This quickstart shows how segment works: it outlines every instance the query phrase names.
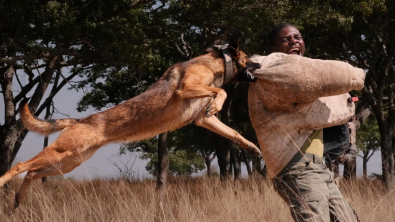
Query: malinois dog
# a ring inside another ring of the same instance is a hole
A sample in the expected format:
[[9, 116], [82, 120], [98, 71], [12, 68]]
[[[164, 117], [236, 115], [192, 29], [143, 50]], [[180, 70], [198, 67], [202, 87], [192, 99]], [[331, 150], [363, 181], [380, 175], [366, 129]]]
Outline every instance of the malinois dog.
[[97, 113], [81, 119], [41, 120], [32, 115], [27, 104], [28, 98], [21, 102], [19, 106], [19, 111], [24, 125], [28, 130], [44, 135], [48, 135], [57, 131], [63, 130], [56, 140], [33, 158], [25, 162], [19, 163], [3, 175], [0, 179], [0, 187], [17, 175], [23, 172], [28, 171], [18, 192], [15, 197], [15, 208], [19, 205], [24, 198], [27, 189], [33, 180], [48, 176], [63, 174], [70, 172], [93, 155], [103, 145], [115, 142], [132, 142], [150, 138], [162, 133], [175, 130], [194, 121], [197, 125], [208, 129], [222, 136], [231, 140], [242, 148], [257, 156], [261, 155], [260, 151], [255, 145], [244, 138], [238, 133], [218, 120], [214, 114], [220, 111], [227, 96], [225, 91], [220, 88], [224, 83], [237, 80], [244, 76], [250, 76], [249, 72], [261, 67], [258, 63], [251, 62], [245, 53], [239, 50], [237, 42], [231, 41], [228, 47], [231, 68], [232, 72], [228, 75], [225, 69], [226, 64], [222, 51], [217, 48], [211, 48], [208, 53], [194, 58], [188, 61], [176, 64], [167, 70], [163, 76], [147, 91], [121, 104], [102, 112]]

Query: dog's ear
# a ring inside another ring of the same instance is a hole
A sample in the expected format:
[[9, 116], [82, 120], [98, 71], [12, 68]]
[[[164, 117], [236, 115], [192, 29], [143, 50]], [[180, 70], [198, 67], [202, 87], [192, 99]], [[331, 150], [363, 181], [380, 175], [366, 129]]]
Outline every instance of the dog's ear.
[[214, 49], [213, 47], [210, 47], [205, 50], [208, 54], [209, 53], [215, 50]]
[[238, 42], [234, 37], [230, 37], [229, 40], [229, 48], [232, 54], [232, 57], [237, 60], [240, 56], [239, 50], [239, 46]]

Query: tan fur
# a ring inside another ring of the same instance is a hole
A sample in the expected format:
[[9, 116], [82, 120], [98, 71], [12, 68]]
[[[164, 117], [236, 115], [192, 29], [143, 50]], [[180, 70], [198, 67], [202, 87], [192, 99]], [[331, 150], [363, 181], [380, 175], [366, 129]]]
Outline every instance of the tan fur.
[[61, 130], [65, 128], [73, 125], [79, 122], [75, 119], [71, 119], [51, 120], [41, 120], [37, 118], [31, 113], [27, 104], [27, 100], [25, 100], [21, 102], [21, 106], [19, 110], [22, 121], [23, 122], [25, 127], [31, 131], [47, 136], [53, 133]]
[[[177, 64], [167, 70], [163, 76], [147, 91], [119, 105], [105, 111], [94, 114], [82, 119], [70, 119], [43, 121], [38, 119], [31, 114], [27, 104], [21, 104], [20, 109], [21, 119], [26, 127], [30, 130], [46, 135], [64, 129], [56, 140], [37, 155], [28, 161], [19, 163], [0, 178], [0, 187], [17, 175], [25, 171], [28, 172], [16, 196], [16, 207], [23, 199], [27, 188], [33, 180], [47, 176], [68, 173], [88, 159], [103, 145], [114, 142], [129, 142], [143, 140], [165, 132], [174, 130], [195, 121], [195, 123], [235, 142], [242, 148], [252, 152], [256, 155], [260, 155], [259, 149], [252, 143], [248, 141], [235, 131], [218, 120], [214, 114], [221, 110], [226, 94], [223, 89], [217, 88], [222, 86], [224, 77], [224, 61], [220, 52], [214, 51], [208, 54], [197, 57], [189, 61]], [[234, 79], [242, 70], [238, 70], [238, 66], [244, 69], [251, 63], [246, 55], [237, 49], [234, 53]]]

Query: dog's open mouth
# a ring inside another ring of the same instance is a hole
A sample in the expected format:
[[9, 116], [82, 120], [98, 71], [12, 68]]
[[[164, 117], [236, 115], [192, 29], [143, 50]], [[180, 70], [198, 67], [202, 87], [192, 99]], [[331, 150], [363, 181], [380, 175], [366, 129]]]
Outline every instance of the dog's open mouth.
[[245, 71], [243, 73], [239, 74], [238, 79], [240, 81], [255, 82], [257, 80], [257, 76], [256, 78], [248, 69], [245, 69]]

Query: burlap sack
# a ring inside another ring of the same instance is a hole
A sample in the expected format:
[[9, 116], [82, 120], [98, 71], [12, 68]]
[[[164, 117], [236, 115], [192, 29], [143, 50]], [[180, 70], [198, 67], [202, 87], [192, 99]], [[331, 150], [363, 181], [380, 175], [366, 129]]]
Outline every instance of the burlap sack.
[[250, 84], [248, 98], [250, 119], [256, 132], [264, 160], [265, 160], [270, 177], [276, 176], [290, 161], [313, 131], [327, 127], [347, 123], [355, 113], [355, 104], [349, 101], [350, 95], [346, 92], [363, 89], [365, 74], [362, 69], [355, 68], [345, 62], [317, 60], [304, 57], [279, 53], [274, 53], [267, 56], [261, 56], [253, 57], [252, 60], [261, 64], [261, 69], [255, 71], [254, 75], [259, 79], [255, 82]]
[[289, 55], [281, 53], [274, 53], [267, 56], [253, 57], [252, 60], [261, 64], [261, 69], [255, 71], [254, 74], [258, 79], [258, 83], [263, 87], [259, 87], [261, 99], [269, 111], [291, 111], [295, 103], [309, 103], [320, 97], [336, 95], [348, 92], [352, 90], [360, 90], [363, 86], [363, 82], [366, 75], [362, 69], [356, 68], [347, 63], [339, 61], [312, 59], [300, 56]]

